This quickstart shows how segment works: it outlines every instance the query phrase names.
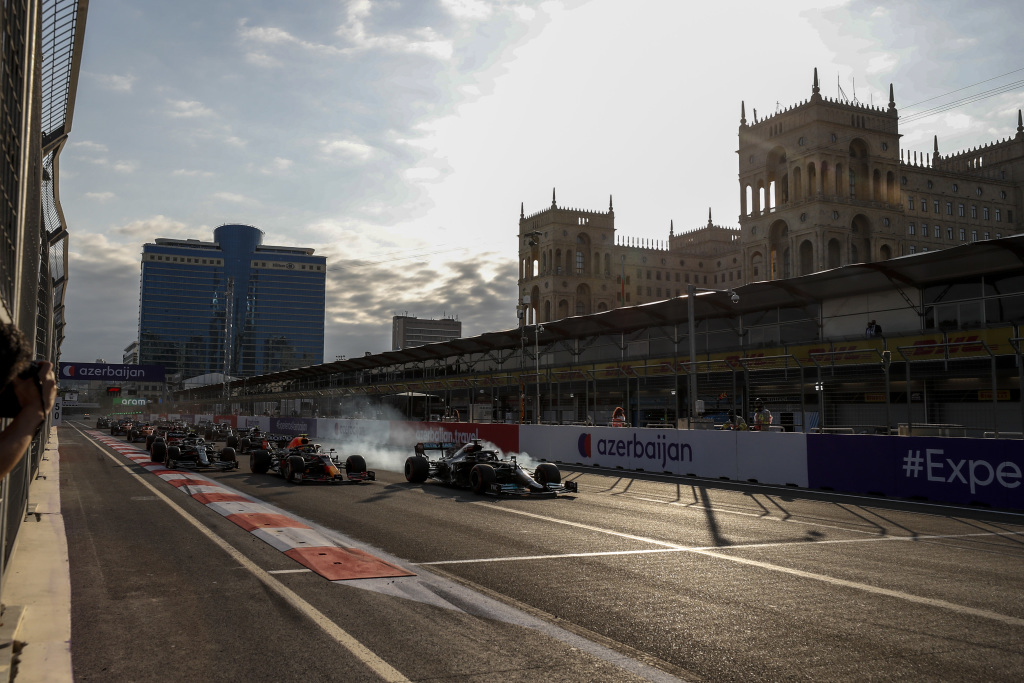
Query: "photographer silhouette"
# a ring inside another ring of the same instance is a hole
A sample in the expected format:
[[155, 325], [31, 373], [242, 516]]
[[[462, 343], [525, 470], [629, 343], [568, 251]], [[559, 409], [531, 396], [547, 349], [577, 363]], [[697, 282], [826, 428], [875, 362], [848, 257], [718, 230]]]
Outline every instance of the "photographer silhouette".
[[12, 324], [0, 323], [0, 380], [2, 387], [0, 394], [0, 418], [12, 418], [0, 434], [0, 479], [6, 476], [18, 463], [30, 445], [38, 427], [44, 423], [54, 404], [56, 396], [56, 383], [52, 364], [47, 361], [32, 362], [30, 348], [22, 332]]

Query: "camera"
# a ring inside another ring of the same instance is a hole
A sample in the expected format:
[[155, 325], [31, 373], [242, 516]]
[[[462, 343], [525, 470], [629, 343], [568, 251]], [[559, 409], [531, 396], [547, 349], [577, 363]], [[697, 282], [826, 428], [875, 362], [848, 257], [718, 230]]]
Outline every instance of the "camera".
[[[0, 394], [0, 418], [11, 418], [17, 416], [20, 412], [22, 407], [18, 399], [12, 382], [7, 385]], [[42, 389], [38, 374], [40, 366], [37, 361], [32, 361], [25, 369], [18, 373], [19, 378], [24, 379], [35, 378], [35, 382], [41, 396]]]

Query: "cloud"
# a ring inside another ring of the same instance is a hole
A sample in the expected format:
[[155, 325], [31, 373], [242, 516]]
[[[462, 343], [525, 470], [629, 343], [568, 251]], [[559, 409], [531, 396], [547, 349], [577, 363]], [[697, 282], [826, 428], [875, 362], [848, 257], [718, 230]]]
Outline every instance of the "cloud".
[[254, 204], [258, 203], [256, 200], [241, 194], [226, 192], [215, 192], [212, 196], [217, 199], [228, 202], [243, 204]]
[[105, 192], [88, 192], [83, 195], [86, 198], [101, 202], [105, 202], [115, 198], [115, 193], [107, 191]]
[[129, 75], [120, 75], [109, 74], [105, 75], [95, 75], [94, 77], [103, 89], [118, 92], [128, 92], [132, 90], [136, 77]]
[[441, 173], [438, 169], [430, 167], [419, 167], [406, 170], [404, 174], [407, 179], [414, 182], [424, 182], [437, 181], [441, 179]]
[[320, 143], [327, 154], [333, 156], [339, 156], [359, 161], [366, 161], [374, 154], [375, 148], [364, 143], [353, 140], [325, 140]]
[[138, 164], [136, 162], [126, 161], [119, 161], [112, 164], [112, 169], [120, 173], [133, 173], [138, 168]]
[[213, 172], [193, 169], [177, 169], [172, 172], [174, 176], [197, 177], [211, 177], [215, 175]]
[[283, 64], [280, 60], [262, 52], [250, 52], [245, 53], [245, 58], [246, 62], [255, 66], [266, 68], [274, 68], [282, 66]]
[[135, 221], [109, 229], [109, 233], [134, 237], [140, 237], [146, 240], [150, 240], [159, 237], [195, 237], [199, 229], [180, 221], [174, 220], [163, 215], [157, 215], [152, 217]]
[[873, 56], [868, 61], [866, 71], [867, 75], [872, 76], [878, 74], [889, 73], [893, 71], [899, 62], [899, 58], [897, 54], [891, 53], [886, 53]]
[[103, 234], [73, 235], [69, 241], [69, 261], [74, 265], [70, 270], [66, 299], [67, 337], [62, 348], [80, 354], [76, 356], [61, 355], [63, 361], [91, 362], [97, 358], [119, 363], [124, 348], [137, 337], [140, 260], [140, 247], [138, 243], [120, 244], [111, 241]]
[[488, 18], [493, 14], [491, 6], [480, 0], [441, 0], [441, 6], [453, 16], [457, 19], [464, 20], [480, 21]]
[[103, 144], [90, 141], [79, 141], [75, 142], [70, 142], [66, 145], [69, 149], [80, 150], [88, 152], [107, 153], [109, 150], [107, 146]]
[[213, 116], [214, 112], [197, 101], [175, 100], [167, 100], [167, 114], [172, 117], [179, 118], [196, 118]]
[[272, 161], [258, 169], [259, 173], [266, 175], [276, 175], [284, 173], [291, 169], [294, 163], [292, 160], [279, 157], [275, 157]]

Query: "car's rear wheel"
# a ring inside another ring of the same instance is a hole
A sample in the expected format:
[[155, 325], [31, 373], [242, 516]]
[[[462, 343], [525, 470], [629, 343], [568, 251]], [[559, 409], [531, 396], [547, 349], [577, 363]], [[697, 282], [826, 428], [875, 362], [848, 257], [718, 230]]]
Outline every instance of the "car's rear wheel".
[[366, 472], [366, 466], [365, 459], [360, 455], [351, 455], [346, 458], [345, 465], [345, 471], [347, 475], [356, 474], [361, 474]]
[[534, 480], [543, 486], [550, 484], [556, 485], [561, 483], [561, 476], [557, 466], [551, 463], [542, 463], [537, 466], [534, 475]]
[[146, 451], [150, 451], [156, 437], [152, 434], [148, 434], [146, 438]]
[[298, 455], [290, 455], [285, 462], [285, 479], [290, 482], [299, 483], [305, 470], [305, 463], [302, 457]]
[[250, 471], [254, 474], [263, 474], [269, 471], [271, 463], [271, 457], [268, 451], [261, 449], [253, 451], [250, 457]]
[[470, 481], [472, 489], [475, 493], [480, 494], [486, 493], [490, 485], [496, 482], [496, 474], [494, 469], [491, 465], [481, 463], [473, 466], [470, 475]]
[[422, 483], [429, 477], [429, 462], [425, 457], [419, 456], [411, 456], [406, 459], [404, 471], [406, 480], [413, 483]]
[[176, 469], [181, 456], [180, 448], [177, 446], [167, 446], [165, 461], [167, 464], [169, 469]]
[[151, 458], [153, 462], [161, 463], [165, 462], [168, 451], [166, 444], [162, 441], [155, 441], [152, 448]]
[[238, 439], [236, 435], [232, 435], [227, 437], [226, 442], [226, 446], [232, 447], [236, 447], [238, 444]]
[[251, 440], [247, 437], [240, 439], [238, 446], [241, 452], [245, 452], [250, 449], [252, 444]]
[[226, 462], [232, 462], [236, 461], [236, 452], [234, 448], [229, 447], [225, 446], [220, 452], [219, 456], [221, 461]]

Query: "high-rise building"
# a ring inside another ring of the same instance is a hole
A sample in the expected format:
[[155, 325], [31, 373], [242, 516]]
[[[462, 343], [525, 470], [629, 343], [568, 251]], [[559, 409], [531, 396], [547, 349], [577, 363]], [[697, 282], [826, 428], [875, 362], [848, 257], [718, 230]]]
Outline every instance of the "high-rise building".
[[323, 363], [326, 274], [326, 257], [314, 256], [311, 248], [263, 245], [263, 231], [251, 226], [231, 224], [215, 228], [213, 243], [190, 239], [159, 239], [143, 246], [139, 325], [139, 364], [163, 365], [168, 375], [179, 375], [181, 379], [216, 373], [242, 377]]
[[139, 345], [137, 341], [132, 341], [129, 345], [125, 347], [122, 357], [122, 363], [128, 365], [135, 365], [139, 364]]
[[685, 293], [687, 284], [722, 289], [757, 281], [782, 279], [861, 262], [871, 262], [1021, 233], [1024, 219], [1024, 118], [1018, 110], [1016, 135], [961, 152], [941, 155], [937, 137], [930, 153], [901, 150], [898, 115], [892, 85], [887, 106], [880, 107], [821, 96], [816, 70], [809, 99], [766, 117], [747, 119], [745, 106], [741, 102], [738, 149], [740, 194], [739, 227], [714, 225], [709, 214], [706, 226], [676, 235], [671, 221], [667, 240], [635, 239], [616, 234], [614, 212], [610, 201], [607, 212], [559, 207], [553, 194], [550, 207], [527, 216], [521, 207], [519, 226], [519, 304], [524, 307], [523, 325], [667, 299]]
[[460, 338], [462, 334], [461, 322], [452, 318], [432, 319], [419, 319], [414, 316], [393, 316], [392, 350], [397, 350], [439, 342], [449, 341]]

